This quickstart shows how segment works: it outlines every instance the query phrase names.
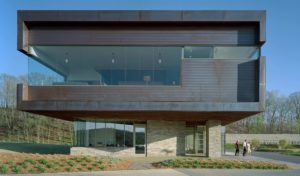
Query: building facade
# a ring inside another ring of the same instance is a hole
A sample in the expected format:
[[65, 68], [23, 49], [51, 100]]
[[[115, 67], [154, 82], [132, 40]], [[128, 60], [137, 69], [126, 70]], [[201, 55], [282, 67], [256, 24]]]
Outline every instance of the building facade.
[[17, 108], [20, 110], [66, 120], [74, 121], [74, 134], [75, 142], [70, 154], [79, 154], [121, 156], [158, 156], [197, 155], [221, 157], [221, 126], [264, 111], [265, 105], [265, 57], [261, 56], [260, 48], [265, 42], [265, 11], [18, 11], [18, 50], [28, 55], [28, 85], [17, 85]]

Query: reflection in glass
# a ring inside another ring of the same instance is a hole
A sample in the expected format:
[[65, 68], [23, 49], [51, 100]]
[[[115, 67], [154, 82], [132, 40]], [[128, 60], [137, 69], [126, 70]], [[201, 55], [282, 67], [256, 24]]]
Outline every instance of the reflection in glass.
[[95, 146], [98, 147], [104, 147], [106, 143], [105, 138], [105, 122], [97, 122], [96, 120], [95, 135]]
[[29, 58], [29, 66], [28, 70], [30, 77], [30, 85], [104, 85], [102, 86], [111, 85], [180, 85], [180, 68], [182, 53], [182, 47], [164, 46], [31, 46], [30, 49], [31, 58]]
[[207, 47], [191, 46], [188, 46], [184, 47], [184, 58], [212, 58], [213, 56], [213, 47]]
[[214, 46], [210, 47], [198, 46], [185, 46], [184, 49], [184, 58], [200, 58], [207, 59], [211, 58], [216, 59], [257, 59], [260, 55], [260, 51], [259, 47], [251, 46]]
[[124, 147], [124, 124], [121, 122], [119, 122], [115, 124], [115, 131], [116, 135], [115, 133], [116, 139], [116, 145], [114, 146], [119, 147]]
[[133, 124], [131, 123], [125, 122], [125, 146], [128, 147], [133, 147]]
[[259, 51], [258, 47], [244, 47], [241, 46], [237, 47], [215, 47], [214, 50], [214, 58], [217, 59], [257, 59], [259, 56]]
[[133, 139], [134, 131], [133, 122], [128, 122], [120, 121], [112, 122], [106, 121], [108, 122], [98, 120], [96, 121], [76, 121], [74, 126], [75, 128], [75, 145], [77, 146], [104, 147], [133, 147]]
[[146, 144], [145, 137], [145, 126], [143, 125], [136, 125], [135, 128], [135, 153], [138, 154], [144, 154], [145, 152], [145, 142]]

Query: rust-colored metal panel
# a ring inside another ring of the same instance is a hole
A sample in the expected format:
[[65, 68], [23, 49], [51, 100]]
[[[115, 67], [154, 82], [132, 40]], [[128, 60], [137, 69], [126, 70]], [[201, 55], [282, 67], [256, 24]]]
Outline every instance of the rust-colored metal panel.
[[[116, 26], [120, 27], [135, 23], [138, 26], [142, 26], [147, 25], [148, 30], [151, 25], [156, 27], [169, 26], [168, 29], [175, 29], [174, 25], [176, 26], [180, 26], [188, 24], [196, 27], [213, 25], [217, 27], [228, 27], [233, 25], [238, 26], [245, 26], [249, 25], [255, 28], [255, 41], [259, 46], [265, 42], [265, 29], [266, 11], [113, 11], [109, 10], [89, 11], [78, 11], [70, 10], [66, 11], [56, 10], [45, 11], [37, 10], [20, 10], [18, 13], [18, 49], [28, 55], [27, 44], [30, 43], [37, 43], [42, 41], [37, 39], [38, 33], [35, 37], [34, 32], [31, 34], [31, 30], [37, 27], [47, 26], [53, 29], [53, 27], [65, 29], [65, 32], [55, 33], [55, 31], [50, 31], [48, 39], [54, 39], [61, 38], [60, 35], [65, 36], [65, 44], [62, 40], [57, 43], [48, 41], [49, 44], [54, 44], [61, 45], [70, 43], [79, 45], [84, 43], [93, 45], [102, 44], [96, 42], [94, 38], [98, 37], [93, 37], [89, 40], [85, 34], [92, 31], [86, 30], [84, 36], [82, 31], [77, 31], [79, 26], [82, 29], [87, 29], [88, 25], [96, 26], [98, 25], [105, 26], [109, 23], [112, 23]], [[239, 35], [239, 41], [234, 43], [245, 44], [252, 44], [254, 39], [252, 35], [248, 35], [244, 36], [242, 31]], [[229, 37], [227, 42], [225, 39], [221, 44], [231, 44], [234, 39]], [[76, 38], [76, 35], [84, 37], [76, 43], [76, 40], [72, 42], [72, 37]], [[192, 38], [188, 43], [193, 44], [200, 44]], [[216, 39], [208, 36], [207, 41], [215, 41]], [[47, 34], [43, 35], [43, 40], [46, 45]], [[32, 37], [27, 37], [29, 33]], [[53, 37], [54, 34], [58, 36]], [[184, 44], [182, 42], [177, 44]], [[36, 41], [30, 41], [34, 39]], [[209, 42], [209, 44], [214, 42]]]
[[165, 111], [163, 112], [141, 111], [143, 112], [137, 111], [125, 111], [121, 112], [105, 111], [100, 111], [102, 112], [96, 111], [55, 111], [28, 111], [30, 112], [39, 114], [49, 116], [66, 120], [73, 121], [77, 119], [125, 119], [140, 120], [144, 121], [149, 120], [159, 120], [176, 121], [199, 122], [204, 122], [208, 120], [221, 120], [222, 126], [244, 118], [249, 116], [257, 114], [259, 112], [179, 112], [181, 111], [174, 112], [170, 111], [170, 112]]
[[253, 45], [257, 44], [256, 37], [255, 27], [197, 27], [193, 27], [196, 29], [187, 29], [183, 28], [181, 29], [162, 27], [157, 27], [150, 29], [145, 29], [138, 27], [130, 29], [122, 29], [121, 25], [110, 29], [106, 29], [102, 27], [90, 29], [76, 29], [76, 27], [70, 29], [66, 29], [63, 27], [59, 28], [35, 27], [30, 30], [30, 39], [29, 44], [32, 45], [200, 45]]

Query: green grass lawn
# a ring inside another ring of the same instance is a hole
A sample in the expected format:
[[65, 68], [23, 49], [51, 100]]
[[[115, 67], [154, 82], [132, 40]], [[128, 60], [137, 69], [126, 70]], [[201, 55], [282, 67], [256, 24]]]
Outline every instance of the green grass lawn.
[[38, 144], [20, 143], [4, 143], [0, 142], [0, 149], [8, 150], [18, 152], [30, 153], [49, 154], [70, 154], [70, 150], [71, 146], [69, 145], [62, 145], [44, 144]]

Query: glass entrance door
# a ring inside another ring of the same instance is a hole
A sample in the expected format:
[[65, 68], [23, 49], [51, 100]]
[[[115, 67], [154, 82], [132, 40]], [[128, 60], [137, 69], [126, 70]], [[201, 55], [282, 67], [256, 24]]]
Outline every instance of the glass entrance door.
[[206, 135], [205, 126], [193, 126], [189, 127], [186, 127], [185, 146], [185, 151], [186, 155], [199, 155], [203, 156], [206, 155]]
[[145, 155], [146, 151], [146, 125], [144, 124], [135, 124], [135, 154]]

